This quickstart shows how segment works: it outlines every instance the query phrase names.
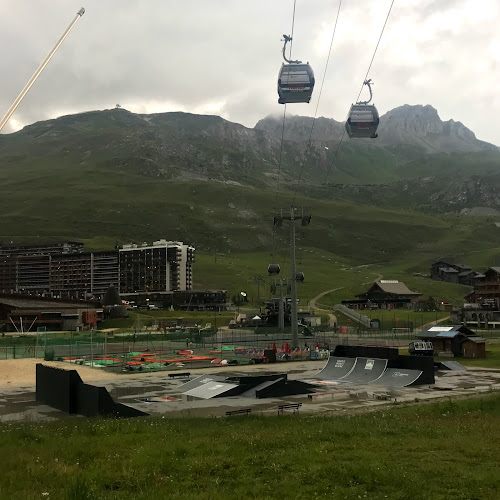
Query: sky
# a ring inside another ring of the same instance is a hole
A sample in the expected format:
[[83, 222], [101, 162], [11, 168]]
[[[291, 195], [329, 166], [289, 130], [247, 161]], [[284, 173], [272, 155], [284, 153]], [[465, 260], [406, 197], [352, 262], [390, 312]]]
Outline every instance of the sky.
[[[8, 134], [34, 122], [85, 111], [113, 108], [117, 105], [136, 113], [154, 113], [176, 111], [217, 115], [249, 127], [269, 114], [283, 114], [283, 106], [277, 103], [276, 81], [281, 64], [282, 34], [291, 34], [294, 0], [49, 0], [0, 1], [0, 72], [2, 79], [0, 94], [0, 118], [4, 114], [83, 5], [85, 12], [2, 131]], [[500, 94], [496, 89], [500, 79], [500, 0], [395, 0], [388, 22], [369, 74], [374, 83], [374, 102], [381, 114], [404, 104], [430, 104], [436, 108], [442, 120], [455, 119], [471, 129], [479, 139], [500, 145]], [[288, 114], [325, 117], [343, 121], [352, 102], [356, 100], [372, 57], [392, 0], [343, 0], [328, 65], [327, 58], [340, 0], [296, 0], [292, 57], [310, 63], [316, 75], [316, 87], [310, 104], [287, 105]]]

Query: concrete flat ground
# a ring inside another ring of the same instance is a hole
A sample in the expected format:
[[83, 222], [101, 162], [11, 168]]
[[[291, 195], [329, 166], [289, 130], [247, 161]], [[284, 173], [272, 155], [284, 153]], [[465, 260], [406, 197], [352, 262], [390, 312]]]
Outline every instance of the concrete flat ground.
[[[418, 403], [442, 399], [471, 397], [494, 390], [500, 390], [500, 370], [474, 368], [461, 371], [436, 372], [436, 384], [396, 389], [389, 389], [371, 384], [351, 385], [346, 383], [322, 381], [316, 377], [327, 362], [321, 360], [280, 363], [269, 365], [249, 365], [233, 367], [219, 367], [191, 370], [191, 379], [200, 375], [217, 373], [226, 376], [249, 375], [260, 375], [287, 372], [289, 378], [317, 384], [317, 393], [311, 398], [305, 395], [260, 399], [241, 396], [189, 401], [178, 388], [188, 380], [182, 379], [168, 379], [168, 372], [136, 373], [110, 373], [94, 368], [70, 365], [66, 363], [43, 363], [67, 369], [77, 369], [84, 382], [106, 387], [115, 401], [132, 406], [155, 416], [166, 415], [170, 417], [207, 416], [224, 416], [226, 411], [248, 408], [252, 408], [252, 414], [276, 416], [278, 405], [285, 403], [302, 403], [300, 414], [327, 414], [334, 416], [341, 413], [371, 411], [384, 405]], [[19, 377], [15, 376], [14, 364], [19, 361], [0, 361], [0, 375], [6, 363], [10, 363], [10, 380], [0, 379], [0, 421], [28, 420], [33, 421], [66, 418], [67, 414], [35, 402], [35, 370], [36, 360], [19, 360], [25, 363], [18, 369]], [[70, 418], [82, 418], [77, 415]]]

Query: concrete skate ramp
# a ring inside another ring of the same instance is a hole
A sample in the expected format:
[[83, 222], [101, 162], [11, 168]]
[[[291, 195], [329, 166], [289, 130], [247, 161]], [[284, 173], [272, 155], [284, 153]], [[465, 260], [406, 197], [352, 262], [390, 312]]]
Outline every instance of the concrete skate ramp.
[[209, 399], [219, 397], [224, 394], [226, 396], [234, 394], [227, 394], [231, 391], [238, 390], [239, 386], [236, 384], [230, 384], [221, 382], [213, 381], [208, 382], [183, 393], [187, 396], [202, 399]]
[[421, 376], [423, 372], [418, 370], [409, 370], [393, 368], [388, 368], [382, 375], [381, 377], [371, 383], [375, 385], [383, 386], [389, 388], [400, 388], [410, 386], [416, 383]]
[[179, 386], [179, 391], [185, 393], [191, 390], [206, 384], [210, 382], [221, 382], [225, 381], [225, 377], [221, 375], [201, 375]]
[[286, 381], [286, 377], [283, 377], [279, 378], [275, 378], [271, 380], [268, 380], [246, 391], [241, 394], [242, 397], [250, 397], [255, 398], [258, 390], [259, 391], [260, 391], [278, 382], [284, 383]]
[[351, 373], [356, 363], [356, 358], [339, 357], [335, 356], [330, 356], [327, 363], [323, 369], [318, 373], [318, 378], [325, 380], [339, 380], [345, 377]]
[[387, 359], [367, 358], [356, 358], [355, 364], [352, 370], [343, 380], [350, 383], [359, 383], [361, 384], [374, 382], [382, 376], [387, 366]]
[[466, 370], [466, 367], [459, 363], [455, 361], [443, 361], [439, 362], [438, 367], [439, 369], [456, 371], [465, 370]]

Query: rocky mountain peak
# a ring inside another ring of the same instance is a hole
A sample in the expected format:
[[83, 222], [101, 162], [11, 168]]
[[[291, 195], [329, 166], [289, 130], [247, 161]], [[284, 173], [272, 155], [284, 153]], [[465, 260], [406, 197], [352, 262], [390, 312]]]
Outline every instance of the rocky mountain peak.
[[[294, 115], [287, 115], [284, 133], [284, 139], [290, 141], [299, 142], [308, 141], [311, 135], [312, 129], [312, 141], [330, 141], [333, 139], [337, 139], [343, 134], [343, 124], [333, 119], [320, 117], [315, 120], [311, 117]], [[281, 138], [283, 125], [283, 115], [269, 115], [263, 119], [259, 120], [255, 126], [255, 129], [263, 131], [270, 135]]]
[[452, 120], [442, 121], [436, 109], [430, 105], [410, 105], [406, 104], [388, 112], [381, 117], [378, 131], [379, 135], [379, 143], [385, 146], [402, 144], [407, 145], [415, 145], [422, 147], [430, 153], [437, 152], [471, 152], [497, 149], [497, 147], [477, 139], [474, 133], [460, 122]]
[[410, 132], [423, 133], [438, 133], [442, 132], [443, 124], [436, 109], [430, 105], [410, 105], [406, 104], [390, 111], [383, 115], [382, 121], [384, 125], [392, 125]]

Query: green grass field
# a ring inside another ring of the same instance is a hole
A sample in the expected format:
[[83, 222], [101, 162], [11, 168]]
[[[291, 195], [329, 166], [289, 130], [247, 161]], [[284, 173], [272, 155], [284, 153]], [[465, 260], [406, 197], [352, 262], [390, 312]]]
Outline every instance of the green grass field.
[[0, 498], [44, 499], [138, 499], [164, 498], [183, 499], [286, 498], [307, 499], [319, 497], [345, 499], [442, 500], [497, 500], [500, 487], [498, 465], [500, 458], [500, 396], [496, 394], [478, 399], [407, 407], [389, 406], [376, 412], [362, 415], [342, 414], [314, 416], [298, 415], [262, 417], [250, 416], [223, 418], [193, 419], [187, 413], [184, 418], [149, 418], [128, 420], [68, 419], [41, 424], [32, 422], [0, 424]]
[[500, 369], [500, 344], [495, 342], [487, 342], [486, 347], [486, 358], [470, 359], [472, 358], [444, 358], [436, 356], [435, 359], [437, 361], [448, 361], [451, 359], [457, 361], [463, 365], [469, 367], [478, 367], [487, 368]]

